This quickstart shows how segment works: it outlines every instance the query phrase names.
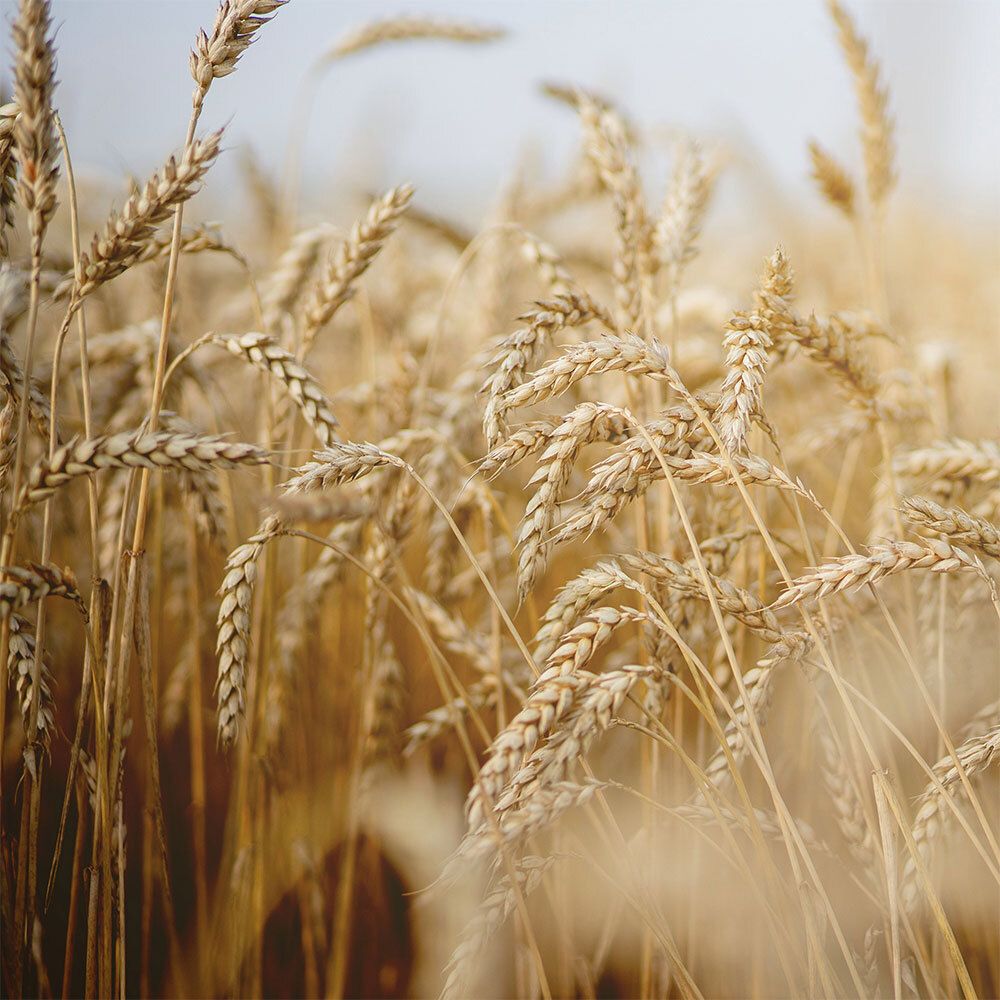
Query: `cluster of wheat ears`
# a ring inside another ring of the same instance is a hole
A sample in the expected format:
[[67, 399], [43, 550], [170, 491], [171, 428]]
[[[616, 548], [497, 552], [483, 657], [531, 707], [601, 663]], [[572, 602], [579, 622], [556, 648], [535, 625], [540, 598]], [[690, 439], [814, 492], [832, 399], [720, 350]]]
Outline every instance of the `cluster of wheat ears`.
[[[412, 15], [364, 25], [341, 40], [306, 75], [283, 183], [244, 160], [253, 221], [245, 246], [183, 216], [224, 150], [224, 134], [199, 128], [203, 106], [256, 40], [280, 28], [282, 0], [225, 0], [190, 52], [193, 101], [184, 144], [115, 208], [76, 180], [57, 105], [54, 33], [48, 0], [21, 0], [13, 24], [13, 98], [0, 109], [0, 626], [2, 770], [2, 977], [5, 996], [307, 996], [966, 997], [1000, 993], [1000, 806], [993, 763], [1000, 757], [1000, 445], [956, 381], [954, 356], [965, 328], [975, 366], [994, 364], [972, 257], [941, 240], [926, 255], [887, 236], [897, 169], [886, 88], [876, 59], [839, 0], [827, 1], [859, 110], [857, 172], [814, 142], [807, 149], [829, 236], [808, 236], [789, 214], [784, 248], [742, 240], [763, 263], [756, 281], [699, 248], [717, 184], [735, 158], [723, 144], [673, 135], [661, 209], [649, 195], [658, 139], [604, 96], [560, 82], [542, 89], [581, 125], [580, 158], [555, 182], [519, 172], [478, 235], [422, 209], [409, 183], [376, 195], [350, 230], [296, 211], [303, 129], [320, 79], [379, 47], [430, 40], [469, 46], [501, 38], [497, 29]], [[921, 317], [936, 310], [944, 349], [922, 346]], [[951, 282], [949, 307], [929, 290]]]

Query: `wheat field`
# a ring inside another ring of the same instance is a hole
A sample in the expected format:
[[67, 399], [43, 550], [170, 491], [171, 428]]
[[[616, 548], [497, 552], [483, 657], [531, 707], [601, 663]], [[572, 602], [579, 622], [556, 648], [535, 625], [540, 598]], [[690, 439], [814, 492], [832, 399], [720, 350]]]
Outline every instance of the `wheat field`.
[[[739, 160], [725, 140], [656, 129], [589, 84], [538, 77], [539, 93], [578, 126], [578, 149], [555, 182], [523, 167], [480, 221], [425, 209], [416, 179], [355, 197], [356, 215], [317, 217], [302, 198], [303, 138], [320, 79], [377, 49], [435, 44], [433, 59], [502, 39], [502, 27], [411, 14], [357, 25], [306, 71], [280, 177], [202, 126], [202, 110], [245, 60], [265, 60], [286, 0], [223, 0], [212, 25], [191, 25], [192, 96], [157, 172], [112, 190], [77, 179], [58, 101], [82, 80], [57, 81], [57, 34], [48, 0], [20, 0], [10, 26], [11, 94], [0, 110], [0, 652], [2, 980], [5, 997], [328, 997], [967, 998], [1000, 996], [1000, 430], [997, 423], [1000, 311], [996, 233], [927, 205], [900, 205], [891, 91], [862, 25], [836, 0], [825, 0], [857, 126], [852, 148], [803, 134], [802, 161], [814, 182], [808, 211], [779, 211], [780, 243], [730, 225], [715, 196]], [[238, 159], [244, 191], [240, 241], [205, 216], [218, 161]]]

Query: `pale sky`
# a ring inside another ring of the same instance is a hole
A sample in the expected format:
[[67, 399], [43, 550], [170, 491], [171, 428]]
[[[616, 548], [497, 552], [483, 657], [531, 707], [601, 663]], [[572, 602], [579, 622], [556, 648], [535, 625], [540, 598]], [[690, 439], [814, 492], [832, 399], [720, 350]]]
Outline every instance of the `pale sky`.
[[[297, 89], [307, 66], [346, 30], [371, 18], [404, 12], [439, 14], [507, 27], [511, 37], [485, 47], [412, 42], [362, 54], [336, 66], [322, 86], [308, 135], [307, 158], [314, 193], [340, 184], [376, 188], [410, 179], [431, 209], [458, 202], [479, 209], [504, 181], [527, 148], [539, 153], [552, 172], [568, 161], [580, 134], [572, 115], [539, 94], [538, 83], [549, 78], [589, 86], [610, 95], [640, 123], [722, 137], [768, 167], [781, 187], [793, 192], [806, 188], [806, 140], [813, 136], [854, 164], [857, 160], [853, 95], [822, 0], [553, 0], [474, 2], [351, 0], [292, 0], [262, 32], [233, 75], [214, 83], [203, 120], [206, 128], [228, 122], [228, 159], [213, 174], [218, 197], [221, 176], [237, 162], [233, 148], [251, 142], [267, 165], [279, 169]], [[845, 0], [882, 61], [898, 126], [903, 195], [994, 208], [1000, 203], [1000, 3], [995, 0]], [[126, 173], [146, 174], [182, 142], [192, 89], [186, 59], [198, 27], [212, 25], [216, 0], [53, 0], [59, 51], [59, 103], [79, 172], [103, 174], [115, 183]], [[15, 4], [0, 2], [8, 21]]]

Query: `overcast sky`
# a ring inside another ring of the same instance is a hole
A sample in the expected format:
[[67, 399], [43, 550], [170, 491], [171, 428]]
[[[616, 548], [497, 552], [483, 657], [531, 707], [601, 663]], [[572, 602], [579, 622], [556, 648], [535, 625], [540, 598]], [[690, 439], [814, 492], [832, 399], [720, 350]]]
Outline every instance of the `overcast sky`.
[[[794, 190], [805, 183], [805, 141], [812, 135], [856, 163], [854, 104], [849, 81], [821, 0], [561, 0], [490, 3], [392, 0], [290, 0], [244, 58], [235, 74], [214, 84], [203, 119], [207, 127], [229, 122], [228, 147], [251, 143], [266, 163], [278, 170], [297, 90], [306, 67], [347, 29], [371, 18], [404, 12], [432, 13], [506, 26], [511, 37], [492, 45], [471, 47], [432, 43], [389, 46], [337, 64], [322, 85], [308, 134], [307, 153], [314, 189], [339, 179], [375, 188], [407, 179], [417, 184], [430, 207], [457, 197], [477, 208], [504, 181], [527, 148], [535, 150], [554, 171], [569, 158], [580, 133], [572, 116], [539, 94], [538, 83], [546, 78], [577, 83], [609, 93], [641, 123], [724, 136], [753, 157], [763, 160], [782, 186]], [[992, 0], [846, 0], [882, 61], [898, 126], [904, 193], [975, 203], [1000, 203], [1000, 1]], [[53, 0], [59, 51], [59, 103], [79, 170], [117, 178], [127, 173], [145, 174], [179, 144], [185, 131], [191, 87], [186, 58], [198, 27], [211, 27], [216, 0]], [[8, 21], [15, 4], [2, 2]]]

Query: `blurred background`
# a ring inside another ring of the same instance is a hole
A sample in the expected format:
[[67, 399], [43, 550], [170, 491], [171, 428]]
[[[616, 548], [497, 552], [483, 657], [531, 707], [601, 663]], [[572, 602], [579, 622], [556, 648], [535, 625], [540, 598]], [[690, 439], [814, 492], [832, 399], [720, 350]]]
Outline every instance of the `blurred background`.
[[[214, 90], [202, 123], [207, 128], [229, 122], [228, 147], [251, 145], [266, 168], [278, 175], [306, 68], [347, 30], [368, 19], [408, 12], [457, 17], [507, 27], [510, 37], [491, 45], [467, 47], [431, 42], [388, 46], [344, 60], [323, 79], [306, 136], [304, 204], [320, 209], [331, 200], [411, 180], [428, 209], [480, 214], [526, 156], [542, 172], [563, 169], [580, 141], [576, 117], [540, 94], [538, 83], [548, 79], [591, 87], [612, 97], [643, 126], [660, 130], [666, 144], [678, 127], [705, 139], [724, 138], [738, 161], [760, 166], [778, 191], [796, 198], [809, 195], [805, 141], [813, 136], [853, 166], [856, 162], [855, 106], [848, 76], [821, 0], [674, 0], [663, 2], [564, 0], [491, 3], [389, 0], [292, 0], [232, 77]], [[1000, 206], [1000, 62], [1000, 3], [988, 0], [847, 0], [882, 63], [898, 126], [901, 198], [980, 218]], [[80, 174], [117, 183], [124, 174], [145, 175], [183, 140], [191, 85], [186, 59], [198, 26], [211, 27], [217, 0], [55, 0], [61, 83], [58, 99]], [[219, 174], [237, 177], [238, 156], [234, 151], [215, 168], [214, 198], [220, 198]], [[2, 5], [8, 20], [15, 5], [7, 0]]]

